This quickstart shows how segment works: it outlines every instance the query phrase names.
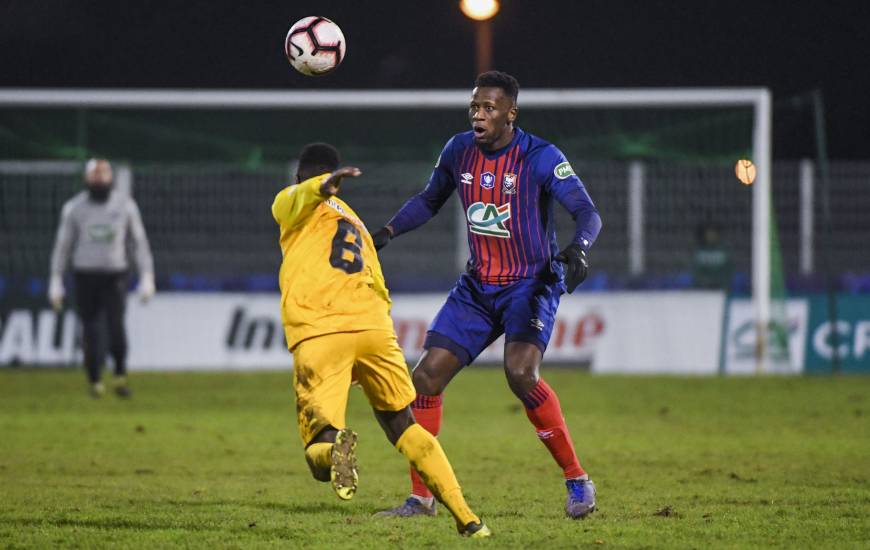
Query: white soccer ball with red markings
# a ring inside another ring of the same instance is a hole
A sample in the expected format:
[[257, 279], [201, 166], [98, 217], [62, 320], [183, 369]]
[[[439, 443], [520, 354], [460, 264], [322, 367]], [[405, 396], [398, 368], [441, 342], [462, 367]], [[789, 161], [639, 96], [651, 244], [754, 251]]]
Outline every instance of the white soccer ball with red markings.
[[310, 16], [299, 20], [290, 29], [285, 40], [285, 53], [291, 65], [302, 74], [309, 76], [321, 76], [329, 73], [336, 69], [345, 57], [346, 46], [344, 36], [339, 26], [327, 18], [318, 16]]

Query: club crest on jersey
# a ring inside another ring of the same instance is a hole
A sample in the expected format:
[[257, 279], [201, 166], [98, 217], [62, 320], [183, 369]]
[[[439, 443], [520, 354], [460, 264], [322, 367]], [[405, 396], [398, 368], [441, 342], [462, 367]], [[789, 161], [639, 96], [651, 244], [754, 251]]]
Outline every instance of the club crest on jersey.
[[473, 174], [467, 172], [461, 174], [461, 179], [462, 183], [469, 185], [473, 184]]
[[480, 186], [486, 189], [491, 189], [494, 187], [495, 179], [493, 172], [485, 172], [481, 174]]
[[516, 194], [516, 183], [517, 175], [512, 173], [504, 173], [502, 191], [505, 194]]
[[499, 206], [489, 203], [477, 202], [470, 205], [467, 210], [467, 219], [469, 223], [469, 231], [474, 234], [499, 237], [502, 238], [510, 238], [510, 232], [505, 225], [510, 218], [510, 203]]

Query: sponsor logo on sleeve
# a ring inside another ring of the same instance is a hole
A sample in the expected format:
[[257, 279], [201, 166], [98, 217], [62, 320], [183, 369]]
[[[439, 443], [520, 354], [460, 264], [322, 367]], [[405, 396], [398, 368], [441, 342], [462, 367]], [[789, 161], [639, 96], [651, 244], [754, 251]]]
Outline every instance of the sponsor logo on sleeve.
[[565, 161], [557, 165], [554, 170], [554, 174], [558, 179], [563, 180], [571, 176], [575, 175], [575, 173], [569, 162]]
[[510, 210], [510, 203], [499, 206], [489, 203], [476, 202], [470, 205], [467, 210], [467, 219], [469, 223], [469, 231], [474, 234], [504, 238], [510, 238], [510, 230], [505, 226], [511, 215]]

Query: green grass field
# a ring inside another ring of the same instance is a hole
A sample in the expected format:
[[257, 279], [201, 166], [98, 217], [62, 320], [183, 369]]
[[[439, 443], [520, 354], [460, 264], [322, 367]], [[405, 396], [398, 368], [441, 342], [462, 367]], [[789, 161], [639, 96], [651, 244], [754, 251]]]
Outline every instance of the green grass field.
[[492, 540], [461, 540], [444, 509], [437, 518], [375, 519], [372, 513], [402, 501], [408, 490], [405, 462], [381, 434], [360, 390], [352, 390], [348, 423], [360, 433], [361, 488], [352, 502], [340, 502], [327, 487], [310, 479], [296, 430], [289, 373], [212, 373], [134, 374], [134, 400], [88, 398], [82, 372], [22, 370], [0, 372], [0, 547], [201, 547], [224, 548], [289, 547], [323, 548], [444, 547], [539, 548], [580, 547], [673, 548], [736, 547], [870, 547], [870, 378], [724, 378], [604, 377], [551, 369], [544, 374], [559, 394], [582, 461], [599, 487], [599, 511], [583, 522], [564, 519], [562, 478], [497, 369], [471, 369], [457, 377], [446, 394], [443, 442], [471, 504], [496, 533]]

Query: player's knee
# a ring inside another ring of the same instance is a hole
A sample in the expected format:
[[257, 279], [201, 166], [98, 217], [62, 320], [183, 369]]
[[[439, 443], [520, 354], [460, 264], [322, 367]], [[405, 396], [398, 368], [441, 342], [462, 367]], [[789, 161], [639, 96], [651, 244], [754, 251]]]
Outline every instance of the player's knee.
[[449, 350], [435, 347], [426, 350], [420, 361], [414, 369], [412, 375], [413, 384], [418, 394], [429, 395], [440, 395], [450, 381], [462, 368], [464, 363]]
[[525, 397], [535, 386], [539, 380], [539, 370], [542, 354], [536, 345], [522, 341], [508, 343], [505, 348], [505, 358], [504, 369], [510, 387], [517, 397]]
[[375, 410], [374, 413], [385, 434], [392, 445], [395, 445], [402, 435], [409, 427], [415, 423], [410, 407], [406, 407], [399, 411], [385, 411]]
[[421, 364], [416, 367], [412, 373], [412, 379], [415, 390], [418, 394], [429, 395], [438, 395], [442, 393], [444, 389], [444, 384], [426, 368]]
[[539, 381], [539, 375], [537, 365], [525, 363], [510, 365], [505, 365], [505, 372], [509, 386], [517, 397], [523, 397], [531, 391]]

